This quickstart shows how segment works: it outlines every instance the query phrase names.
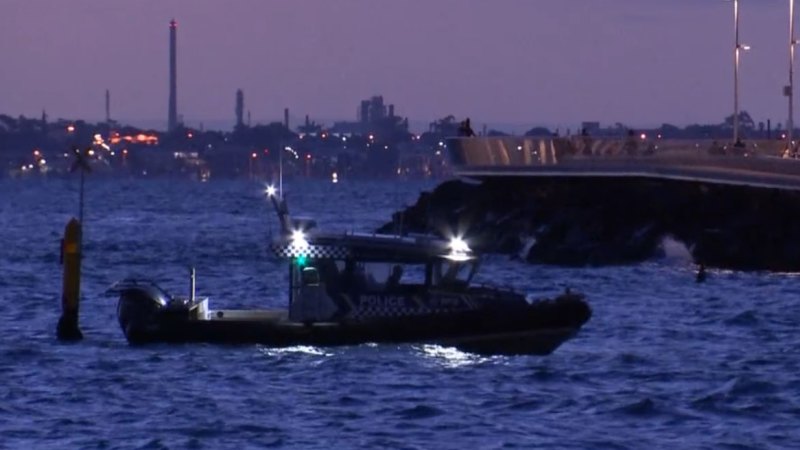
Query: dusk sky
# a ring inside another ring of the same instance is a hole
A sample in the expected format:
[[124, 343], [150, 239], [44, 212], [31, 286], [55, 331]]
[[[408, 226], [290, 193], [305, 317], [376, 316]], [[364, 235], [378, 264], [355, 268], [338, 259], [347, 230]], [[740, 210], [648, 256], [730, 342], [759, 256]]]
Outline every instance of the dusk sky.
[[[295, 124], [306, 113], [323, 122], [355, 118], [358, 100], [380, 93], [402, 115], [423, 123], [449, 114], [472, 117], [473, 122], [574, 127], [584, 120], [645, 126], [662, 124], [718, 123], [733, 111], [733, 2], [720, 0], [218, 0], [1, 0], [0, 11], [0, 114], [39, 116], [44, 107], [52, 120], [60, 117], [98, 120], [104, 116], [104, 90], [111, 89], [113, 119], [165, 128], [167, 115], [168, 23], [173, 16], [178, 21], [178, 109], [187, 125], [228, 126], [233, 123], [235, 89], [242, 88], [254, 123], [281, 120], [284, 107], [290, 107]], [[784, 0], [741, 0], [741, 40], [753, 47], [741, 61], [741, 108], [750, 112], [756, 121], [784, 122], [788, 106], [781, 92], [788, 79], [788, 2]]]

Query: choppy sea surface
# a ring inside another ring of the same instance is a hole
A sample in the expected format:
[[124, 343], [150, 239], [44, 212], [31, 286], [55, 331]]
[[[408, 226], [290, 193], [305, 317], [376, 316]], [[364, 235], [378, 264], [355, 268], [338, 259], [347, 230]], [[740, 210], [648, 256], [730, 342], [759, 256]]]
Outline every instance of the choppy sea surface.
[[[188, 292], [187, 266], [196, 266], [198, 295], [211, 297], [212, 307], [257, 307], [285, 305], [287, 283], [285, 267], [267, 253], [266, 238], [277, 226], [260, 184], [252, 182], [88, 179], [87, 186], [81, 324], [86, 339], [76, 344], [61, 344], [54, 338], [60, 299], [59, 241], [66, 221], [77, 212], [77, 179], [0, 180], [0, 441], [0, 448], [142, 448], [282, 448], [451, 449], [551, 448], [602, 449], [679, 448], [737, 449], [800, 448], [800, 277], [788, 274], [711, 271], [707, 283], [695, 284], [693, 266], [681, 247], [670, 243], [665, 258], [638, 265], [600, 268], [564, 268], [530, 265], [501, 256], [490, 256], [483, 267], [482, 279], [535, 294], [553, 294], [568, 286], [586, 292], [595, 314], [579, 335], [547, 357], [481, 357], [442, 347], [419, 345], [272, 349], [259, 346], [176, 345], [128, 346], [115, 319], [115, 298], [103, 295], [110, 283], [130, 275], [151, 277], [176, 294]], [[286, 184], [292, 212], [315, 217], [322, 227], [370, 231], [435, 184], [416, 182], [294, 182]]]

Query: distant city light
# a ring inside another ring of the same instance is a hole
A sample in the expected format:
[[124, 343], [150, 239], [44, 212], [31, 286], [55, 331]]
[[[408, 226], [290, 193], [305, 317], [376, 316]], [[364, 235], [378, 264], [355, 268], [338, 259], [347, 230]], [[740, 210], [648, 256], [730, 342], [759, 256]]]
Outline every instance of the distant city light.
[[193, 138], [193, 134], [192, 132], [188, 132], [187, 134], [187, 138], [191, 139]]
[[121, 136], [117, 133], [114, 133], [110, 139], [110, 144], [117, 144], [121, 142], [121, 141], [143, 143], [147, 145], [154, 145], [158, 144], [158, 136], [154, 135], [148, 135], [140, 133], [134, 136], [130, 135]]
[[75, 127], [72, 125], [70, 125], [66, 127], [67, 132], [70, 133], [71, 133], [75, 131]]
[[254, 152], [251, 154], [251, 158], [255, 159], [258, 156], [256, 152]]
[[444, 146], [444, 142], [443, 141], [439, 141], [438, 145], [440, 146], [438, 147], [442, 147]]
[[646, 140], [647, 137], [645, 133], [642, 133], [640, 136], [640, 137], [642, 140]]

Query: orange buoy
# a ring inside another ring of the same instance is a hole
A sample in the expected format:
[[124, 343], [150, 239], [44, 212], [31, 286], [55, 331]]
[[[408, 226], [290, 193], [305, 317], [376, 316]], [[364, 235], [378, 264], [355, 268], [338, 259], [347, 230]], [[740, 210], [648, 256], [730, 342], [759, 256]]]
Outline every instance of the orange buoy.
[[66, 224], [61, 251], [63, 269], [62, 294], [62, 313], [57, 326], [57, 336], [59, 340], [72, 341], [81, 340], [83, 336], [78, 325], [78, 320], [80, 288], [81, 245], [82, 241], [82, 225], [77, 219], [73, 218]]

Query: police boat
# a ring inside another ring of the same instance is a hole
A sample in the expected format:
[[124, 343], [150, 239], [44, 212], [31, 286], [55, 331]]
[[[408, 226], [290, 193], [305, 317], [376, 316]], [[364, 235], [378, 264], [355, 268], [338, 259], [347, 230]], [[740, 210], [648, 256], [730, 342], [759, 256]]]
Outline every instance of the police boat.
[[514, 290], [471, 284], [481, 261], [462, 238], [444, 239], [426, 236], [413, 237], [348, 233], [326, 233], [317, 229], [313, 221], [290, 218], [285, 201], [269, 191], [281, 224], [281, 232], [269, 245], [274, 255], [288, 261], [288, 309], [240, 310], [211, 309], [207, 298], [195, 298], [195, 277], [192, 269], [189, 297], [173, 296], [152, 281], [128, 279], [115, 283], [108, 292], [119, 296], [117, 310], [119, 323], [130, 344], [199, 342], [237, 344], [254, 343], [272, 347], [356, 345], [366, 343], [433, 343], [481, 354], [550, 354], [562, 343], [575, 335], [592, 314], [582, 293], [568, 290], [551, 298], [532, 300]]

